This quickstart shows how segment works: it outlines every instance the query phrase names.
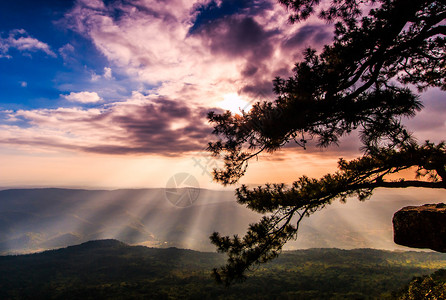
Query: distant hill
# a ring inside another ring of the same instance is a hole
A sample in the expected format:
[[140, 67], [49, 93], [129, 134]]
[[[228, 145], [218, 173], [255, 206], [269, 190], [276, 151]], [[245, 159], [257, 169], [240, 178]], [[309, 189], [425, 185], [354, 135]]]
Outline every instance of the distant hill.
[[82, 243], [89, 240], [111, 238], [119, 239], [131, 244], [141, 244], [150, 246], [165, 247], [175, 246], [203, 250], [212, 250], [208, 236], [215, 230], [221, 230], [230, 233], [243, 232], [249, 224], [259, 218], [257, 214], [235, 203], [233, 192], [201, 190], [199, 197], [193, 205], [185, 208], [176, 207], [166, 199], [165, 189], [107, 190], [40, 189], [14, 189], [0, 191], [0, 254], [27, 253]]
[[[121, 240], [127, 243], [158, 247], [176, 247], [207, 251], [215, 251], [208, 238], [213, 231], [218, 231], [224, 234], [244, 234], [249, 223], [258, 222], [260, 215], [236, 203], [233, 191], [201, 190], [197, 199], [192, 205], [184, 208], [176, 207], [166, 199], [165, 189], [84, 190], [78, 189], [13, 189], [0, 191], [0, 254], [28, 253], [78, 244], [91, 240], [111, 238]], [[288, 249], [309, 248], [320, 247], [354, 248], [408, 249], [393, 244], [392, 222], [392, 214], [403, 206], [427, 203], [445, 202], [444, 193], [433, 191], [425, 191], [423, 201], [414, 197], [414, 193], [409, 189], [398, 191], [381, 190], [376, 192], [372, 199], [362, 203], [352, 199], [345, 204], [336, 203], [304, 220], [301, 225], [298, 240], [287, 244]]]
[[313, 249], [284, 252], [279, 258], [268, 264], [260, 266], [244, 283], [227, 288], [216, 284], [210, 276], [211, 269], [224, 263], [224, 257], [218, 254], [171, 248], [162, 249], [128, 245], [119, 241], [109, 240], [88, 241], [80, 245], [34, 254], [14, 256], [0, 256], [0, 299], [384, 299], [408, 283], [412, 277], [431, 273], [437, 269], [446, 267], [446, 255], [438, 253], [394, 252], [367, 249], [351, 250], [329, 249]]

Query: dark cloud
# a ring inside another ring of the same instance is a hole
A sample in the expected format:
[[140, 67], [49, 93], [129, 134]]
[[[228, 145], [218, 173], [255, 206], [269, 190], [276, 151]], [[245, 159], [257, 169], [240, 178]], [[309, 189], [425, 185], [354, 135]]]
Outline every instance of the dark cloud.
[[[274, 101], [276, 97], [273, 91], [273, 77], [278, 76], [284, 78], [291, 76], [291, 68], [285, 68], [272, 69], [272, 67], [263, 64], [255, 67], [247, 65], [243, 70], [241, 74], [246, 78], [244, 79], [250, 79], [250, 82], [243, 87], [240, 91], [241, 93], [246, 95], [253, 99], [253, 102], [261, 101]], [[270, 77], [262, 76], [265, 74], [271, 74], [271, 79]]]
[[[167, 155], [202, 149], [206, 146], [206, 138], [211, 134], [211, 128], [205, 125], [205, 115], [202, 114], [200, 109], [193, 111], [182, 103], [166, 99], [157, 99], [155, 104], [152, 104], [132, 110], [132, 113], [125, 116], [117, 116], [112, 118], [112, 123], [119, 126], [128, 133], [127, 141], [130, 145], [127, 147], [110, 146], [104, 147], [97, 147], [86, 149], [89, 151], [120, 154], [128, 152], [131, 153], [154, 153]], [[178, 128], [174, 127], [177, 121], [180, 124]]]
[[261, 102], [266, 101], [270, 102], [274, 100], [275, 96], [273, 92], [273, 86], [272, 81], [257, 81], [259, 82], [254, 82], [250, 84], [245, 85], [242, 89], [241, 92], [242, 95], [247, 95], [251, 98], [253, 102]]
[[[266, 8], [252, 12], [246, 12], [242, 8], [245, 2], [240, 2], [231, 6], [235, 12], [217, 15], [195, 27], [193, 34], [201, 38], [204, 46], [209, 48], [212, 54], [228, 60], [243, 59], [244, 61], [240, 69], [240, 75], [244, 82], [245, 86], [241, 88], [240, 92], [256, 99], [261, 95], [261, 99], [274, 100], [272, 80], [277, 76], [286, 77], [291, 75], [290, 71], [295, 61], [295, 57], [291, 55], [294, 47], [299, 47], [300, 51], [305, 43], [321, 43], [331, 36], [325, 25], [314, 25], [302, 27], [293, 35], [283, 42], [286, 30], [265, 26], [258, 17], [267, 10]], [[289, 56], [289, 67], [285, 60], [279, 61], [272, 56], [278, 50], [284, 57]], [[217, 9], [215, 5], [211, 3], [204, 11]], [[221, 7], [224, 7], [224, 0]], [[276, 64], [271, 64], [272, 60]]]
[[247, 81], [246, 87], [242, 88], [241, 92], [256, 96], [259, 93], [270, 95], [272, 90], [272, 81], [273, 77], [267, 74], [271, 74], [268, 66], [265, 62], [270, 59], [275, 48], [275, 36], [280, 32], [266, 30], [251, 17], [232, 16], [202, 27], [200, 34], [204, 42], [210, 49], [213, 54], [227, 57], [228, 59], [241, 58], [245, 60], [244, 67], [241, 68], [240, 73], [243, 79]]
[[297, 48], [301, 49], [304, 45], [304, 47], [311, 45], [315, 48], [315, 45], [319, 45], [323, 44], [331, 39], [332, 35], [329, 30], [331, 28], [321, 24], [322, 25], [307, 25], [302, 27], [291, 37], [283, 42], [283, 47], [288, 48]]
[[284, 77], [290, 77], [292, 74], [291, 70], [293, 66], [288, 66], [290, 67], [284, 67], [276, 69], [272, 72], [277, 76]]
[[177, 118], [182, 118], [187, 119], [191, 116], [191, 112], [190, 108], [181, 103], [180, 103], [170, 100], [162, 99], [164, 100], [157, 100], [158, 104], [159, 103], [160, 107], [159, 111], [164, 114], [166, 114], [170, 117]]
[[[241, 92], [247, 94], [255, 99], [259, 100], [273, 101], [276, 96], [273, 92], [273, 86], [272, 81], [275, 76], [286, 78], [292, 75], [291, 69], [293, 64], [298, 58], [292, 55], [294, 49], [302, 50], [307, 45], [311, 45], [317, 48], [331, 38], [330, 27], [323, 25], [309, 25], [299, 28], [296, 33], [284, 41], [282, 32], [269, 32], [261, 28], [260, 24], [256, 24], [261, 29], [258, 29], [254, 26], [246, 26], [257, 33], [253, 34], [241, 26], [234, 26], [236, 32], [234, 40], [244, 44], [240, 45], [235, 42], [232, 43], [225, 41], [226, 47], [219, 48], [226, 50], [228, 53], [233, 54], [233, 48], [242, 49], [247, 58], [245, 66], [241, 71], [241, 75], [249, 82], [242, 88]], [[289, 66], [285, 65], [271, 65], [267, 62], [271, 60], [274, 49], [280, 49], [281, 55], [289, 55]], [[282, 42], [278, 42], [274, 35], [277, 33], [282, 38]], [[263, 50], [256, 52], [257, 47]], [[210, 45], [216, 48], [216, 43]], [[251, 56], [245, 54], [251, 52]], [[232, 24], [228, 22], [225, 24]]]
[[258, 67], [254, 65], [246, 65], [244, 69], [242, 70], [241, 74], [245, 77], [250, 77], [256, 74], [259, 68], [260, 67]]
[[279, 32], [275, 31], [267, 31], [251, 17], [232, 17], [204, 26], [200, 32], [201, 36], [212, 52], [212, 53], [224, 55], [232, 58], [237, 57], [246, 57], [253, 65], [264, 59], [270, 57], [274, 48], [272, 38]]
[[[144, 104], [129, 102], [118, 103], [98, 113], [92, 113], [92, 111], [78, 110], [65, 111], [61, 110], [38, 110], [17, 115], [25, 120], [38, 132], [42, 129], [42, 137], [37, 134], [29, 134], [18, 137], [10, 137], [3, 139], [0, 143], [14, 145], [24, 145], [67, 150], [119, 155], [128, 154], [155, 154], [169, 156], [179, 155], [189, 151], [199, 151], [204, 150], [211, 135], [212, 128], [207, 122], [206, 118], [209, 108], [201, 107], [190, 108], [182, 102], [159, 97]], [[53, 128], [59, 128], [60, 132], [70, 131], [71, 138], [59, 136], [50, 136], [44, 133], [44, 126], [49, 126]]]

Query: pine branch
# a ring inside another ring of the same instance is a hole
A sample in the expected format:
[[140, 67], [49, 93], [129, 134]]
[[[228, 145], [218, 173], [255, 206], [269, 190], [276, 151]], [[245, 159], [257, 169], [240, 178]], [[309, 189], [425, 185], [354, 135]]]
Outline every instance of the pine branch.
[[[277, 257], [285, 243], [296, 235], [300, 223], [304, 216], [308, 216], [337, 200], [346, 201], [347, 197], [355, 196], [361, 200], [367, 200], [376, 188], [406, 188], [410, 187], [446, 189], [446, 182], [433, 179], [429, 181], [413, 180], [403, 180], [392, 181], [385, 179], [389, 176], [414, 167], [418, 167], [418, 173], [424, 170], [426, 174], [435, 171], [441, 162], [444, 170], [446, 159], [446, 146], [442, 143], [437, 145], [427, 142], [421, 146], [412, 144], [400, 150], [386, 148], [378, 149], [373, 153], [348, 162], [341, 159], [339, 163], [339, 171], [333, 174], [328, 174], [319, 179], [313, 179], [303, 176], [290, 187], [280, 184], [260, 186], [251, 190], [244, 186], [236, 190], [238, 202], [253, 210], [263, 213], [271, 213], [271, 217], [264, 217], [258, 224], [251, 224], [247, 233], [243, 239], [226, 237], [222, 237], [215, 233], [211, 238], [212, 243], [216, 245], [220, 252], [228, 253], [229, 257], [226, 266], [214, 270], [214, 276], [227, 285], [245, 279], [245, 272], [255, 265]], [[295, 227], [289, 224], [297, 213], [298, 217]]]

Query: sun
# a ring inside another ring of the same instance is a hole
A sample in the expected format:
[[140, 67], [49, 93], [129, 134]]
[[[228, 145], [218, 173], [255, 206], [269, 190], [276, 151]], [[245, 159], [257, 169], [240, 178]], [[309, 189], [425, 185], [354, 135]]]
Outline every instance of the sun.
[[244, 100], [236, 93], [228, 93], [223, 96], [223, 101], [217, 103], [218, 106], [223, 109], [231, 111], [231, 113], [236, 114], [240, 114], [242, 110], [243, 111], [247, 112], [248, 111], [252, 108], [252, 105], [248, 102]]

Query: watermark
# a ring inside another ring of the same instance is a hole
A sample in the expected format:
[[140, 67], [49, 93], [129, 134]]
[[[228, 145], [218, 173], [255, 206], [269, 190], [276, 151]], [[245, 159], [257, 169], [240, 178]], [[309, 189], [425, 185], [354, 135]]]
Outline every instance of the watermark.
[[192, 158], [192, 159], [194, 163], [194, 167], [198, 167], [202, 170], [202, 174], [201, 175], [209, 177], [211, 182], [213, 181], [213, 176], [212, 171], [217, 168], [218, 168], [218, 164], [219, 160], [214, 156], [212, 156], [209, 152], [205, 152], [204, 151], [197, 153], [197, 156], [193, 157]]
[[196, 178], [192, 175], [188, 173], [177, 173], [171, 177], [168, 181], [166, 185], [165, 192], [165, 198], [175, 206], [183, 208], [193, 205], [196, 200], [197, 200], [200, 193], [200, 189], [199, 184]]

